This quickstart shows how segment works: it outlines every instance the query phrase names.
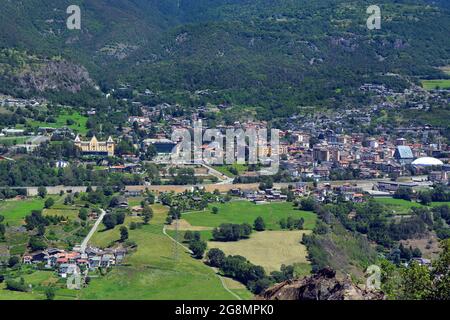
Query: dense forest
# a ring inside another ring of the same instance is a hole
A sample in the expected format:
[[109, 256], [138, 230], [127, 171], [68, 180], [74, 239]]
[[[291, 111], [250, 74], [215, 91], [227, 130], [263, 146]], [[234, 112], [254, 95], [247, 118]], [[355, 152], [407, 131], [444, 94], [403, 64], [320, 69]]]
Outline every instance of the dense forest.
[[[26, 0], [19, 3], [2, 0], [0, 18], [0, 47], [13, 47], [49, 58], [57, 56], [75, 64], [68, 70], [77, 70], [83, 66], [104, 91], [124, 82], [141, 91], [148, 88], [164, 99], [173, 98], [187, 104], [199, 104], [207, 102], [226, 103], [259, 107], [259, 113], [262, 118], [289, 114], [299, 105], [321, 105], [337, 108], [350, 103], [358, 103], [363, 99], [357, 89], [363, 82], [382, 83], [395, 90], [405, 88], [420, 78], [447, 77], [434, 67], [448, 65], [450, 54], [448, 38], [450, 24], [450, 13], [444, 2], [416, 0], [382, 1], [378, 3], [382, 10], [382, 30], [368, 30], [366, 26], [368, 1], [351, 1], [223, 0], [145, 1], [141, 0], [103, 1], [44, 1]], [[67, 5], [76, 3], [81, 5], [83, 23], [81, 30], [68, 30], [65, 26]], [[0, 64], [0, 78], [3, 73], [4, 64]], [[1, 89], [8, 91], [8, 87], [5, 83]]]

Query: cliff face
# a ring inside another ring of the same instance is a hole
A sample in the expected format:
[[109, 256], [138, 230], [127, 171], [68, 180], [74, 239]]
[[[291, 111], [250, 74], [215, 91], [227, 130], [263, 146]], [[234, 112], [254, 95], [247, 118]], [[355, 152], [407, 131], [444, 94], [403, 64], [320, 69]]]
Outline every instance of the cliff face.
[[384, 294], [380, 292], [369, 291], [361, 288], [354, 284], [349, 280], [337, 280], [335, 271], [331, 269], [325, 268], [312, 276], [301, 279], [291, 280], [278, 284], [268, 289], [262, 294], [261, 298], [267, 300], [380, 300], [384, 299]]

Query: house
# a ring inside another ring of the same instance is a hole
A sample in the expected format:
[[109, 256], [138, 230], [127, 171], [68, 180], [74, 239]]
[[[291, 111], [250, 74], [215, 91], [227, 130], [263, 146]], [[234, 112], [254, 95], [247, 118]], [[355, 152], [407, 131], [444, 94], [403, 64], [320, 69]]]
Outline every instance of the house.
[[100, 267], [101, 263], [101, 257], [97, 256], [93, 256], [88, 259], [89, 268], [91, 269], [95, 269]]
[[100, 267], [104, 268], [108, 268], [109, 267], [115, 263], [115, 260], [114, 255], [110, 254], [106, 254], [102, 256], [100, 260]]
[[61, 264], [58, 271], [60, 277], [65, 278], [69, 277], [69, 276], [78, 274], [80, 273], [80, 269], [79, 268], [76, 264]]
[[23, 258], [23, 264], [32, 264], [32, 256], [28, 255], [24, 255]]

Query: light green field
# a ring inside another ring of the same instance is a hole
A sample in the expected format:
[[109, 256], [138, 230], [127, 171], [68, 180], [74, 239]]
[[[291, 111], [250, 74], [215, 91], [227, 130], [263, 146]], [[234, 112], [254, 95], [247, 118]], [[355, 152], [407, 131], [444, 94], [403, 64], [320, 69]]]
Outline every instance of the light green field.
[[30, 137], [24, 136], [8, 136], [6, 137], [0, 137], [0, 145], [4, 144], [8, 145], [9, 144], [15, 145], [20, 144], [24, 144], [28, 139], [29, 141]]
[[32, 199], [20, 200], [9, 200], [0, 202], [0, 214], [5, 217], [5, 222], [12, 226], [17, 226], [22, 224], [24, 218], [31, 213], [32, 210], [43, 210], [45, 200], [40, 198], [30, 198]]
[[[66, 126], [71, 129], [80, 134], [85, 135], [88, 130], [86, 126], [88, 118], [84, 116], [77, 112], [70, 113], [67, 111], [62, 113], [55, 118], [56, 122], [54, 123], [43, 122], [32, 120], [28, 120], [28, 125], [34, 128], [41, 127], [54, 127], [58, 128]], [[74, 124], [70, 125], [67, 125], [67, 120], [70, 119], [74, 121]]]
[[228, 255], [242, 255], [254, 264], [262, 266], [268, 272], [280, 270], [281, 264], [289, 265], [293, 265], [297, 263], [309, 263], [307, 259], [307, 251], [305, 246], [300, 243], [303, 235], [311, 231], [300, 231], [272, 231], [254, 232], [249, 239], [242, 240], [235, 242], [208, 242], [208, 248], [218, 248]]
[[248, 170], [248, 166], [244, 164], [240, 164], [234, 163], [236, 164], [228, 165], [222, 165], [214, 166], [213, 168], [218, 171], [227, 176], [232, 178], [236, 176], [228, 170], [232, 167], [233, 167], [237, 170], [239, 174], [241, 174], [246, 171]]
[[[426, 207], [421, 204], [417, 202], [409, 201], [401, 199], [387, 198], [381, 197], [379, 198], [375, 198], [376, 201], [381, 203], [385, 205], [388, 209], [392, 210], [396, 214], [409, 214], [412, 207]], [[445, 205], [449, 205], [450, 207], [450, 202], [435, 202], [431, 203], [430, 207], [435, 207]]]
[[[79, 292], [79, 298], [84, 299], [158, 299], [236, 299], [225, 290], [215, 272], [201, 261], [193, 259], [183, 248], [179, 247], [178, 252], [179, 259], [175, 260], [173, 255], [174, 249], [173, 242], [163, 234], [163, 224], [167, 214], [167, 209], [158, 205], [154, 205], [154, 217], [150, 224], [139, 229], [129, 231], [130, 239], [135, 241], [138, 245], [137, 251], [128, 255], [125, 262], [126, 266], [117, 266], [105, 277], [93, 279], [88, 287]], [[118, 226], [114, 231], [98, 231], [92, 240], [94, 244], [102, 245], [119, 239]]]
[[[181, 216], [193, 226], [216, 227], [223, 223], [231, 223], [240, 224], [247, 223], [252, 224], [258, 216], [262, 217], [266, 225], [266, 230], [280, 230], [279, 221], [283, 218], [287, 218], [290, 216], [297, 218], [303, 217], [305, 221], [304, 225], [304, 229], [311, 230], [315, 227], [316, 217], [315, 213], [298, 210], [294, 208], [292, 203], [285, 202], [281, 203], [273, 203], [261, 205], [256, 205], [251, 202], [245, 201], [235, 201], [223, 204], [216, 204], [210, 205], [208, 209], [204, 211], [195, 212], [184, 214]], [[213, 214], [210, 209], [215, 206], [219, 208], [219, 214]]]
[[422, 80], [421, 82], [424, 89], [429, 90], [433, 90], [437, 88], [442, 89], [450, 89], [450, 79], [442, 79], [438, 80]]

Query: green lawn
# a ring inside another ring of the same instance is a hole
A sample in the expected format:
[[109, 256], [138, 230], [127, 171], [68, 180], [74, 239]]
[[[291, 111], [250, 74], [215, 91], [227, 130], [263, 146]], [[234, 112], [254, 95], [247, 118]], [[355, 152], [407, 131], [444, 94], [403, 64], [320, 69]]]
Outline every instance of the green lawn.
[[[375, 198], [376, 201], [381, 203], [385, 205], [388, 209], [393, 210], [395, 214], [409, 214], [412, 207], [425, 207], [421, 204], [416, 202], [404, 200], [402, 199], [397, 199], [386, 197], [387, 198], [381, 197], [379, 198]], [[444, 205], [450, 205], [450, 202], [434, 202], [429, 206], [434, 207]]]
[[25, 216], [30, 214], [32, 210], [43, 210], [45, 200], [40, 198], [30, 198], [32, 199], [20, 200], [9, 200], [0, 202], [0, 214], [5, 217], [5, 222], [12, 226], [16, 226], [21, 225]]
[[[109, 274], [101, 278], [94, 278], [87, 288], [83, 289], [79, 293], [81, 299], [184, 299], [234, 299], [234, 297], [223, 288], [219, 279], [211, 268], [207, 266], [201, 261], [193, 259], [182, 247], [178, 249], [178, 261], [173, 257], [174, 247], [173, 242], [162, 233], [163, 225], [168, 209], [158, 205], [153, 206], [155, 215], [150, 224], [139, 229], [130, 230], [130, 239], [135, 241], [138, 245], [137, 251], [127, 256], [124, 266], [115, 267]], [[93, 238], [93, 244], [101, 245], [119, 239], [118, 226], [115, 230], [105, 231], [101, 228]]]
[[[256, 205], [251, 202], [245, 201], [236, 201], [223, 204], [216, 204], [210, 205], [208, 209], [204, 211], [194, 212], [183, 214], [182, 218], [186, 220], [193, 226], [217, 227], [223, 223], [234, 223], [238, 224], [247, 223], [252, 224], [259, 215], [264, 219], [267, 230], [280, 230], [279, 221], [283, 218], [287, 218], [290, 216], [297, 218], [303, 217], [305, 221], [304, 228], [310, 230], [314, 228], [316, 221], [316, 217], [315, 213], [298, 210], [294, 208], [292, 203], [285, 202], [283, 203], [273, 203], [261, 205]], [[219, 207], [219, 213], [214, 215], [211, 211], [211, 207]]]
[[424, 89], [429, 90], [433, 90], [437, 88], [442, 89], [450, 89], [450, 79], [442, 79], [438, 80], [422, 80], [422, 85]]

